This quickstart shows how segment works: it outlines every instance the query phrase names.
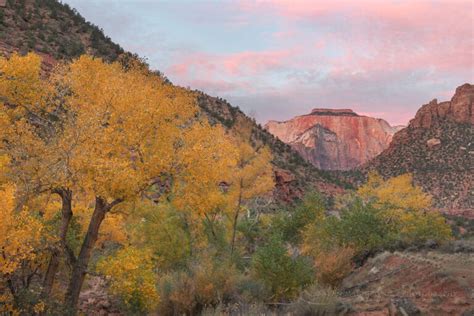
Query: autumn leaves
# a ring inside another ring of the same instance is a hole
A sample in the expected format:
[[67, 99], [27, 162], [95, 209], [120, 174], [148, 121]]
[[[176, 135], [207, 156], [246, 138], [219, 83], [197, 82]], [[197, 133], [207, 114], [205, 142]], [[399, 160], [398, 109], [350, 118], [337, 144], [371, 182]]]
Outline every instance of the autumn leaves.
[[[0, 121], [0, 154], [8, 160], [2, 171], [5, 191], [16, 204], [26, 208], [36, 200], [49, 196], [53, 200], [59, 195], [62, 209], [70, 208], [73, 217], [83, 208], [91, 210], [83, 228], [83, 239], [75, 251], [68, 251], [65, 246], [71, 223], [68, 212], [59, 212], [62, 224], [61, 229], [56, 231], [59, 256], [72, 258], [68, 263], [73, 271], [67, 286], [66, 301], [70, 308], [75, 308], [93, 250], [97, 242], [103, 221], [112, 213], [130, 214], [156, 184], [156, 177], [165, 177], [169, 185], [160, 194], [159, 201], [167, 201], [186, 214], [189, 219], [202, 218], [211, 213], [236, 214], [235, 221], [245, 200], [270, 190], [273, 185], [269, 151], [263, 147], [256, 152], [240, 135], [229, 135], [219, 126], [211, 126], [199, 112], [193, 96], [187, 91], [168, 84], [145, 70], [136, 62], [110, 64], [89, 56], [83, 56], [71, 63], [58, 65], [51, 74], [41, 74], [41, 60], [37, 55], [29, 54], [25, 56], [12, 55], [9, 59], [0, 58], [0, 92], [1, 98]], [[14, 267], [0, 275], [1, 283], [12, 281], [15, 273]], [[46, 271], [51, 267], [56, 252], [51, 251], [42, 269]], [[2, 207], [1, 211], [5, 217], [13, 210], [11, 205]], [[223, 182], [229, 184], [229, 190], [224, 190], [218, 185]], [[27, 262], [30, 258], [26, 255], [19, 260]], [[15, 194], [6, 187], [15, 187]], [[68, 198], [64, 199], [63, 192], [68, 192]], [[9, 226], [1, 229], [16, 229]]]

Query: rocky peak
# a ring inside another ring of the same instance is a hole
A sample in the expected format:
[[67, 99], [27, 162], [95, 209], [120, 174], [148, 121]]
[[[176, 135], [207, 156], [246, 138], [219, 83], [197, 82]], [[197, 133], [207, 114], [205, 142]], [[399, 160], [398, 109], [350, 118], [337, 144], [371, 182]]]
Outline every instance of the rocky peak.
[[474, 85], [467, 83], [458, 87], [454, 95], [450, 101], [438, 103], [437, 99], [434, 99], [420, 108], [416, 114], [415, 118], [411, 120], [409, 126], [413, 128], [429, 128], [432, 126], [437, 125], [447, 120], [458, 123], [467, 123], [474, 124], [474, 112], [473, 108], [474, 96]]
[[366, 170], [375, 169], [385, 177], [392, 177], [408, 172], [413, 174], [416, 183], [422, 186], [425, 191], [433, 196], [435, 203], [441, 210], [454, 214], [469, 214], [474, 217], [474, 191], [473, 187], [474, 179], [474, 123], [473, 109], [474, 95], [474, 84], [465, 84], [457, 88], [450, 101], [440, 102], [435, 99], [421, 107], [414, 118], [410, 122], [409, 126], [395, 134], [389, 147], [367, 164]]

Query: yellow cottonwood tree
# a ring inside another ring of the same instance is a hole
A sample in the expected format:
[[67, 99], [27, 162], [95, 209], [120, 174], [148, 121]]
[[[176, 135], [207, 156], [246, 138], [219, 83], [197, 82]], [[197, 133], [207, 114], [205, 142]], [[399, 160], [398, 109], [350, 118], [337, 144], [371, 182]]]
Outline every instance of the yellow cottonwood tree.
[[385, 180], [379, 174], [372, 172], [369, 176], [367, 183], [359, 188], [358, 192], [362, 198], [373, 203], [376, 208], [382, 210], [381, 214], [383, 218], [395, 231], [406, 239], [416, 240], [421, 237], [434, 239], [438, 241], [443, 241], [451, 238], [451, 230], [442, 215], [438, 212], [432, 209], [432, 197], [424, 192], [421, 187], [414, 185], [412, 175], [410, 174], [405, 174]]
[[[37, 55], [29, 54], [23, 57], [14, 55], [8, 59], [0, 58], [0, 124], [1, 150], [10, 158], [8, 179], [17, 186], [22, 201], [45, 192], [56, 194], [61, 198], [61, 224], [59, 236], [62, 251], [68, 254], [72, 267], [72, 272], [66, 294], [67, 305], [75, 309], [93, 249], [106, 214], [127, 208], [127, 202], [141, 197], [153, 186], [163, 188], [159, 200], [173, 194], [192, 206], [191, 212], [203, 212], [220, 201], [218, 181], [235, 159], [229, 150], [228, 139], [220, 128], [211, 126], [199, 116], [194, 98], [185, 90], [170, 85], [141, 67], [128, 63], [126, 69], [118, 62], [110, 64], [89, 56], [83, 56], [69, 64], [59, 65], [50, 76], [40, 75], [41, 60]], [[74, 211], [73, 199], [90, 202], [93, 207], [77, 258], [67, 248], [66, 237]], [[44, 280], [43, 293], [46, 297], [51, 290], [58, 267], [60, 251], [53, 252]], [[203, 190], [213, 193], [198, 197]]]
[[392, 208], [419, 210], [425, 210], [430, 208], [432, 204], [431, 197], [423, 191], [421, 187], [413, 185], [413, 177], [409, 174], [405, 174], [385, 180], [377, 173], [372, 172], [369, 175], [367, 183], [362, 186], [358, 189], [358, 193], [365, 199], [373, 199], [376, 205]]

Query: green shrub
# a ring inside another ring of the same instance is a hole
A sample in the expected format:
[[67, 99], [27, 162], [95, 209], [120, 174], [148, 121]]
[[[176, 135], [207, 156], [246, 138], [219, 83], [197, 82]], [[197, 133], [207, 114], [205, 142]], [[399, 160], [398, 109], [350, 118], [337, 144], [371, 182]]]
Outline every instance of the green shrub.
[[347, 246], [351, 246], [355, 249], [357, 253], [374, 250], [383, 247], [387, 241], [387, 227], [378, 214], [378, 211], [370, 205], [364, 205], [360, 200], [350, 205], [348, 209], [344, 210], [339, 218], [335, 216], [328, 216], [321, 221], [313, 224], [308, 227], [305, 233], [305, 239], [303, 247], [304, 252], [316, 257], [325, 252], [331, 251], [332, 249]]
[[272, 236], [266, 245], [257, 249], [252, 261], [252, 269], [256, 278], [262, 281], [272, 294], [271, 298], [277, 300], [294, 298], [299, 293], [300, 289], [304, 287], [312, 282], [314, 273], [309, 258], [298, 256], [290, 256], [287, 249], [283, 243], [280, 236]]
[[266, 288], [262, 281], [253, 278], [249, 275], [241, 275], [236, 282], [236, 286], [234, 300], [240, 304], [245, 303], [249, 304], [254, 303], [262, 302], [271, 295]]
[[280, 233], [284, 241], [287, 241], [293, 244], [300, 244], [302, 237], [302, 232], [305, 226], [323, 218], [325, 207], [325, 203], [323, 198], [318, 192], [313, 192], [305, 195], [304, 199], [296, 204], [293, 209], [284, 210], [275, 216], [272, 225], [272, 229], [276, 232]]

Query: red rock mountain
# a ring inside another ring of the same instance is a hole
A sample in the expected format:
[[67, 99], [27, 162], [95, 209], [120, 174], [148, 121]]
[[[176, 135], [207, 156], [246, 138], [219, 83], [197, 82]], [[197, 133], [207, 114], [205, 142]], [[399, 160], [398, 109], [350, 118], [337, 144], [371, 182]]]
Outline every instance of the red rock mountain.
[[387, 148], [397, 127], [391, 127], [385, 120], [359, 115], [349, 109], [313, 109], [310, 114], [299, 116], [285, 122], [270, 121], [264, 126], [268, 131], [284, 142], [290, 145], [299, 152], [301, 156], [318, 168], [328, 170], [346, 170], [351, 169], [366, 162], [380, 153]]
[[432, 195], [438, 207], [451, 213], [461, 213], [465, 215], [474, 217], [474, 85], [466, 83], [458, 88], [450, 101], [438, 103], [436, 99], [421, 107], [408, 126], [395, 134], [389, 147], [378, 156], [361, 169], [366, 171], [375, 169], [387, 178], [408, 172], [413, 173], [415, 181], [424, 188], [424, 190]]

